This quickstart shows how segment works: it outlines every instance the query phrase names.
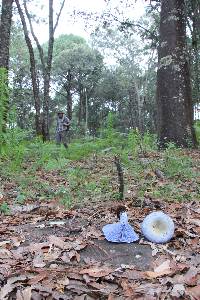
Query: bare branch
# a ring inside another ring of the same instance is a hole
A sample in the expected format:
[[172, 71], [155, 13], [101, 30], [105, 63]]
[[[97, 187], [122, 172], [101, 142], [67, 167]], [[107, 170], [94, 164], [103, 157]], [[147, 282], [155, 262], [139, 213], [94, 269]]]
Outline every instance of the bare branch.
[[48, 54], [47, 69], [49, 70], [47, 70], [50, 74], [51, 65], [52, 61], [53, 47], [54, 41], [54, 37], [53, 20], [53, 0], [49, 0], [49, 32], [48, 49]]
[[64, 6], [65, 2], [65, 0], [63, 0], [63, 1], [60, 8], [59, 13], [58, 13], [56, 22], [53, 29], [53, 32], [55, 32], [57, 26], [59, 21], [60, 16]]
[[29, 22], [31, 33], [36, 43], [39, 53], [42, 65], [43, 71], [44, 73], [45, 71], [45, 66], [44, 53], [42, 48], [37, 37], [34, 32], [32, 22], [31, 17], [28, 11], [27, 5], [26, 4], [26, 0], [23, 1], [24, 5], [25, 12]]

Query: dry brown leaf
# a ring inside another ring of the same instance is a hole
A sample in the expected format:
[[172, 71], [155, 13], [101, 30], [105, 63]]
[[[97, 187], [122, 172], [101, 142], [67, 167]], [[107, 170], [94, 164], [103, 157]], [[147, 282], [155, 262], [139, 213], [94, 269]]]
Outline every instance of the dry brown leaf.
[[68, 249], [69, 247], [67, 246], [70, 246], [66, 243], [64, 241], [61, 237], [58, 237], [54, 235], [52, 235], [48, 237], [49, 242], [55, 246], [61, 249]]
[[116, 299], [114, 295], [113, 294], [109, 294], [108, 299], [109, 300], [115, 300]]
[[16, 300], [31, 300], [32, 294], [32, 288], [30, 287], [28, 287], [23, 290], [21, 290], [21, 289], [17, 291], [16, 298]]
[[44, 261], [44, 256], [42, 252], [38, 252], [38, 254], [37, 252], [33, 260], [33, 266], [37, 268], [42, 268], [46, 265]]
[[45, 248], [48, 249], [49, 247], [49, 243], [45, 242], [41, 243], [31, 243], [29, 246], [25, 247], [24, 246], [24, 251], [29, 251], [33, 253], [33, 252], [37, 252], [40, 251]]
[[61, 285], [65, 286], [69, 285], [69, 281], [70, 282], [68, 278], [69, 277], [65, 277], [59, 280], [57, 280], [57, 283]]
[[137, 286], [136, 284], [130, 283], [127, 279], [123, 279], [121, 282], [121, 286], [123, 290], [125, 296], [128, 297], [133, 297], [135, 295], [134, 291]]
[[167, 272], [170, 271], [170, 260], [167, 260], [165, 261], [161, 264], [155, 268], [154, 267], [154, 272], [159, 273]]
[[49, 274], [45, 271], [43, 272], [42, 272], [38, 274], [29, 280], [28, 283], [29, 285], [33, 285], [41, 281], [47, 277], [48, 275]]
[[77, 251], [76, 253], [76, 258], [77, 262], [81, 262], [80, 261], [81, 258], [79, 253]]
[[196, 285], [197, 283], [197, 279], [198, 279], [197, 277], [198, 273], [198, 269], [192, 266], [186, 273], [184, 276], [184, 281], [187, 285], [192, 286]]
[[87, 274], [92, 277], [103, 277], [108, 275], [113, 272], [113, 269], [106, 267], [92, 267], [90, 268], [81, 270], [79, 273], [80, 274]]
[[66, 287], [67, 290], [71, 290], [79, 294], [82, 293], [87, 293], [87, 295], [90, 291], [86, 284], [85, 284], [82, 282], [74, 280], [70, 280], [69, 284]]
[[199, 227], [200, 227], [200, 219], [189, 219], [188, 223], [195, 225]]
[[9, 295], [19, 284], [20, 286], [22, 281], [26, 281], [27, 279], [27, 277], [23, 275], [21, 276], [12, 277], [7, 280], [7, 284], [2, 287], [0, 291], [0, 299], [2, 300], [6, 300], [8, 295]]
[[186, 291], [186, 295], [190, 296], [190, 299], [195, 300], [200, 300], [200, 285], [190, 288], [187, 288]]
[[167, 275], [171, 273], [172, 273], [172, 271], [170, 267], [170, 260], [168, 260], [164, 261], [164, 262], [154, 269], [154, 271], [148, 271], [144, 272], [144, 276], [145, 275], [148, 277], [153, 279], [154, 278], [161, 277], [165, 275]]
[[8, 250], [4, 248], [0, 249], [0, 258], [3, 259], [11, 258], [12, 256], [12, 255], [11, 251]]
[[180, 298], [184, 296], [185, 292], [185, 288], [183, 284], [175, 284], [173, 287], [173, 288], [170, 294], [171, 296], [179, 299]]
[[0, 243], [0, 247], [3, 248], [7, 248], [7, 246], [12, 242], [8, 240], [4, 241], [1, 241]]
[[142, 279], [144, 277], [144, 273], [140, 271], [134, 270], [129, 270], [127, 271], [126, 271], [119, 275], [119, 276], [128, 278], [130, 280]]

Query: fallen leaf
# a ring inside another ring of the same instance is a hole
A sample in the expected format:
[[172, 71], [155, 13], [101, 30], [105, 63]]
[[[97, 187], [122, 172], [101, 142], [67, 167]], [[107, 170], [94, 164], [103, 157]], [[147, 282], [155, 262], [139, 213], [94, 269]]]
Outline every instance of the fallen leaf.
[[38, 254], [37, 252], [33, 260], [33, 266], [37, 268], [42, 268], [46, 265], [44, 261], [44, 256], [42, 252], [38, 252]]
[[184, 282], [188, 285], [193, 286], [197, 284], [197, 279], [198, 279], [197, 277], [198, 273], [198, 269], [192, 266], [186, 273], [184, 276]]
[[159, 273], [167, 272], [170, 271], [170, 260], [167, 260], [165, 261], [157, 267], [155, 269], [154, 267], [154, 272]]
[[186, 291], [186, 295], [191, 296], [189, 297], [193, 300], [200, 300], [200, 285], [190, 288], [187, 288]]
[[121, 286], [123, 290], [125, 297], [127, 297], [131, 299], [135, 299], [133, 298], [135, 295], [134, 291], [137, 286], [136, 284], [130, 283], [127, 279], [123, 279], [121, 282]]
[[48, 237], [49, 242], [55, 246], [61, 249], [66, 249], [69, 247], [66, 247], [67, 243], [65, 243], [63, 239], [54, 235], [52, 235]]
[[68, 277], [65, 277], [65, 278], [58, 280], [57, 283], [61, 285], [67, 286], [68, 285], [70, 281], [69, 281]]
[[173, 288], [170, 294], [172, 297], [180, 298], [181, 297], [185, 294], [185, 288], [183, 284], [175, 284], [173, 287]]
[[200, 227], [200, 219], [189, 219], [188, 223], [193, 224], [199, 227]]
[[108, 275], [113, 272], [113, 269], [105, 267], [99, 268], [101, 267], [91, 267], [93, 268], [84, 269], [79, 272], [79, 274], [87, 274], [92, 277], [103, 277]]
[[22, 281], [26, 281], [27, 279], [27, 277], [22, 275], [23, 276], [21, 276], [12, 277], [8, 279], [6, 284], [1, 288], [0, 293], [0, 299], [2, 300], [4, 300], [9, 299], [7, 297], [19, 284], [20, 286]]
[[165, 261], [157, 267], [153, 269], [155, 270], [153, 271], [147, 271], [143, 273], [148, 277], [153, 279], [154, 278], [161, 277], [165, 275], [167, 275], [171, 273], [172, 273], [172, 271], [170, 267], [170, 260], [167, 260]]
[[7, 245], [11, 243], [11, 241], [1, 241], [0, 243], [0, 247], [6, 248]]
[[29, 280], [28, 283], [29, 285], [33, 285], [41, 281], [47, 277], [48, 275], [48, 273], [46, 272], [42, 272], [38, 274]]
[[17, 296], [16, 300], [31, 300], [32, 294], [32, 288], [30, 287], [28, 287], [23, 290], [21, 290], [21, 289], [17, 291], [16, 298]]
[[143, 278], [144, 277], [144, 273], [140, 271], [136, 270], [130, 270], [126, 271], [119, 275], [119, 276], [124, 277], [130, 280], [134, 280]]
[[6, 259], [12, 257], [12, 253], [8, 250], [4, 248], [3, 248], [1, 249], [0, 250], [0, 258], [2, 259]]

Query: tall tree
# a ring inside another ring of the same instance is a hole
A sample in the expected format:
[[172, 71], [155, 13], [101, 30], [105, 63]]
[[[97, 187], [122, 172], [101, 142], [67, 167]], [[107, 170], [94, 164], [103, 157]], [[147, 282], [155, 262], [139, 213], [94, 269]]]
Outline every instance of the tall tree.
[[77, 94], [79, 99], [78, 104], [78, 112], [77, 116], [79, 125], [83, 123], [87, 123], [87, 117], [88, 107], [91, 98], [94, 93], [95, 88], [101, 76], [103, 65], [103, 58], [99, 51], [95, 50], [91, 48], [86, 44], [85, 40], [79, 37], [70, 35], [63, 35], [56, 39], [55, 38], [54, 65], [54, 78], [58, 86], [62, 88], [62, 92], [64, 92], [66, 96], [67, 112], [70, 119], [72, 115], [72, 106], [73, 94]]
[[165, 147], [168, 142], [173, 142], [179, 146], [187, 147], [190, 145], [195, 146], [196, 142], [193, 124], [193, 110], [191, 88], [189, 67], [187, 54], [186, 37], [186, 26], [185, 5], [185, 1], [181, 0], [161, 0], [160, 27], [160, 42], [158, 52], [157, 90], [158, 126], [158, 133], [159, 143], [161, 147]]
[[30, 67], [31, 76], [32, 84], [33, 95], [34, 99], [35, 113], [35, 122], [36, 134], [39, 135], [41, 134], [41, 127], [40, 112], [41, 106], [39, 93], [39, 89], [37, 77], [37, 71], [35, 55], [32, 43], [30, 38], [29, 35], [28, 29], [25, 17], [22, 10], [19, 0], [15, 0], [18, 10], [22, 24], [25, 38], [26, 43], [29, 51]]
[[[50, 140], [49, 127], [49, 99], [51, 74], [52, 64], [53, 53], [54, 37], [55, 31], [57, 27], [61, 13], [65, 3], [65, 0], [61, 0], [60, 8], [54, 23], [54, 4], [53, 0], [48, 0], [49, 6], [49, 19], [48, 24], [49, 32], [48, 43], [47, 56], [44, 55], [44, 51], [40, 43], [38, 38], [35, 34], [33, 27], [31, 15], [29, 12], [27, 5], [27, 0], [24, 0], [23, 2], [26, 16], [28, 20], [32, 36], [37, 46], [41, 63], [42, 68], [43, 80], [43, 118], [42, 122], [43, 122], [42, 126], [43, 128], [42, 132], [43, 136], [43, 140]], [[24, 30], [26, 31], [27, 25], [23, 22], [26, 21], [22, 14], [20, 16], [22, 21], [26, 26], [23, 25]], [[30, 43], [30, 39], [26, 38], [27, 45], [30, 51], [31, 50]], [[18, 4], [18, 10], [19, 8], [19, 1], [17, 0]], [[30, 56], [31, 57], [33, 55], [32, 50]], [[27, 31], [24, 36], [27, 37]]]
[[4, 132], [6, 131], [6, 127], [7, 119], [9, 104], [9, 97], [7, 92], [8, 90], [6, 86], [8, 87], [8, 78], [9, 58], [9, 54], [10, 36], [12, 17], [12, 10], [13, 0], [2, 0], [1, 14], [0, 29], [0, 62], [1, 76], [1, 80], [3, 80], [1, 87], [5, 87], [5, 92], [1, 90], [1, 95], [5, 94], [3, 95], [4, 100], [3, 107], [3, 112], [2, 123], [1, 125]]

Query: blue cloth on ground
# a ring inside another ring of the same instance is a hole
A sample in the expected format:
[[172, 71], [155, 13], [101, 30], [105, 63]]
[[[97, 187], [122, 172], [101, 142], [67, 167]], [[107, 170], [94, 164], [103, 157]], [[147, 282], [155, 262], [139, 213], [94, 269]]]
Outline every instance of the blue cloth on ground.
[[122, 212], [120, 215], [120, 220], [118, 223], [110, 224], [105, 225], [102, 229], [106, 239], [111, 242], [120, 243], [130, 243], [138, 240], [140, 238], [139, 237], [135, 232], [133, 228], [128, 224], [128, 217], [126, 212]]

